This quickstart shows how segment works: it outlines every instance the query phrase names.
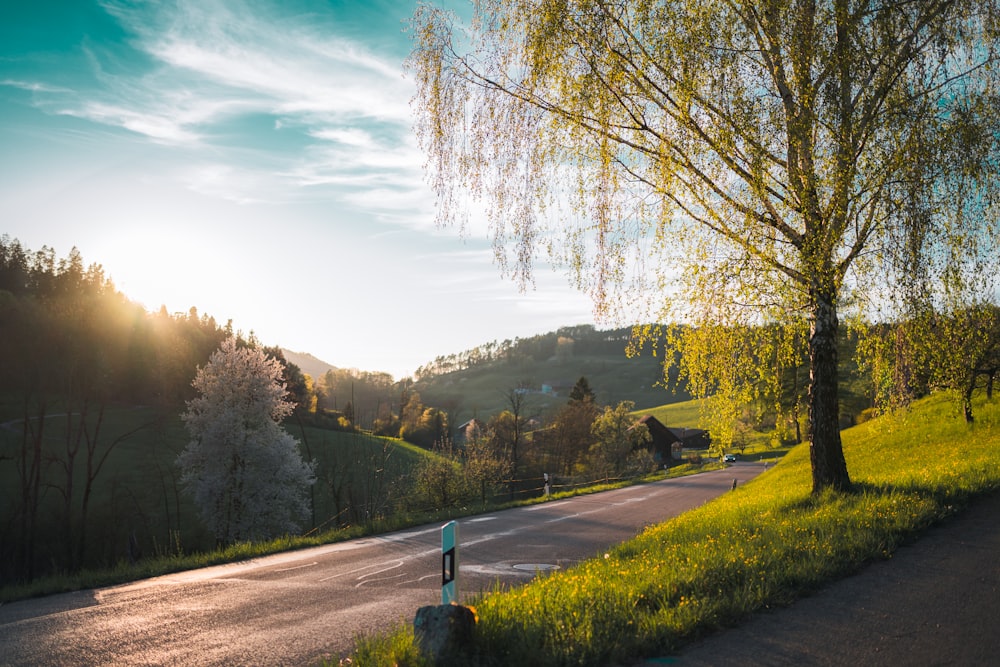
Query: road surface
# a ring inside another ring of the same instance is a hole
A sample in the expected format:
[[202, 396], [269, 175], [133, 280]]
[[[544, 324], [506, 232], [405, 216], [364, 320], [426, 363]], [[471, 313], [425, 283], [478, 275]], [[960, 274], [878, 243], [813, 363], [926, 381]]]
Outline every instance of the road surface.
[[[410, 623], [418, 607], [441, 603], [440, 524], [236, 563], [163, 576], [123, 585], [0, 605], [0, 665], [300, 665], [347, 655], [359, 635], [385, 630], [399, 623]], [[723, 470], [467, 518], [459, 521], [459, 597], [463, 601], [500, 583], [507, 587], [528, 581], [538, 573], [571, 566], [635, 535], [643, 529], [697, 506], [731, 489], [735, 478], [741, 484], [763, 471], [759, 464], [740, 463]]]

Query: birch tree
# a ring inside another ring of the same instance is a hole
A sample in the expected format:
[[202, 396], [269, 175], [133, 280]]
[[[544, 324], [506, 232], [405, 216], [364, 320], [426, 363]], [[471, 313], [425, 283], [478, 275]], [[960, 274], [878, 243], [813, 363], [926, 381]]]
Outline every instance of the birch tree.
[[298, 530], [298, 521], [309, 514], [308, 488], [314, 483], [313, 463], [303, 462], [296, 440], [281, 427], [280, 420], [291, 414], [294, 405], [286, 400], [287, 392], [281, 381], [283, 366], [258, 348], [239, 346], [235, 338], [229, 338], [211, 357], [207, 365], [198, 369], [193, 385], [200, 395], [188, 402], [183, 418], [192, 440], [178, 457], [183, 487], [194, 499], [202, 518], [220, 542], [268, 539]]
[[[680, 351], [714, 328], [762, 325], [806, 329], [810, 371], [809, 412], [813, 490], [851, 487], [839, 432], [837, 332], [845, 315], [891, 317], [895, 296], [973, 280], [996, 262], [997, 116], [997, 0], [676, 0], [476, 0], [468, 24], [435, 6], [419, 6], [413, 21], [414, 48], [408, 65], [417, 83], [415, 127], [436, 196], [438, 223], [466, 229], [472, 215], [488, 220], [500, 271], [527, 286], [539, 257], [560, 262], [594, 299], [598, 316], [643, 314], [650, 321], [686, 323], [693, 340], [679, 339]], [[707, 349], [702, 370], [729, 380], [735, 358]], [[756, 360], [742, 372], [752, 379], [772, 355], [744, 349], [731, 354]], [[704, 393], [721, 391], [706, 381]]]

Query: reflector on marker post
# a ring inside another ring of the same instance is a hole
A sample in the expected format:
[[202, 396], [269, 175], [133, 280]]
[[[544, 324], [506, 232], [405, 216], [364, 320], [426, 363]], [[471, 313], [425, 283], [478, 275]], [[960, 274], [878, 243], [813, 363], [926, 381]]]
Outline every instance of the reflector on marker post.
[[458, 526], [456, 521], [450, 521], [442, 527], [442, 604], [447, 605], [457, 602], [457, 589], [458, 555], [457, 551], [458, 535]]

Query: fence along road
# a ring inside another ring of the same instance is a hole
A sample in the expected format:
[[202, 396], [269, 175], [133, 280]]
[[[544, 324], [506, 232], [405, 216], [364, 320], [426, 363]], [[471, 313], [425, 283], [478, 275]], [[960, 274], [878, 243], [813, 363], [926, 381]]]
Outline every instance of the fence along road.
[[[239, 665], [302, 665], [322, 657], [341, 658], [352, 649], [356, 637], [411, 622], [418, 607], [441, 603], [440, 523], [363, 539], [153, 578], [124, 585], [0, 605], [0, 665], [104, 665], [108, 664]], [[460, 519], [458, 597], [462, 602], [500, 582], [507, 586], [527, 582], [539, 572], [570, 566], [634, 536], [647, 526], [664, 521], [730, 490], [735, 478], [741, 485], [763, 471], [760, 464], [738, 463], [724, 470]]]

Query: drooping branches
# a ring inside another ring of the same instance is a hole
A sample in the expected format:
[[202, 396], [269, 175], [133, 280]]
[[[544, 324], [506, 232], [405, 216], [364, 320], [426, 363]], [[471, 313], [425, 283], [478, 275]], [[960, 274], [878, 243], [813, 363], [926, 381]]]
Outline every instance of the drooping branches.
[[[984, 240], [997, 237], [992, 208], [997, 186], [996, 1], [922, 0], [904, 3], [840, 0], [801, 0], [678, 2], [582, 0], [485, 0], [476, 4], [473, 22], [463, 31], [442, 11], [422, 5], [415, 17], [415, 47], [409, 63], [418, 83], [416, 129], [438, 199], [440, 223], [454, 223], [481, 204], [502, 266], [520, 280], [530, 280], [531, 264], [541, 251], [563, 262], [603, 313], [640, 304], [655, 316], [701, 324], [738, 324], [807, 319], [811, 327], [812, 413], [824, 415], [822, 427], [814, 421], [813, 446], [831, 452], [834, 470], [817, 475], [815, 487], [847, 485], [846, 467], [838, 465], [835, 344], [841, 304], [870, 308], [914, 283], [913, 258], [929, 261], [929, 281], [967, 276], [970, 264], [942, 264], [963, 246], [980, 263], [997, 259]], [[908, 257], [891, 251], [898, 247], [920, 248]]]

